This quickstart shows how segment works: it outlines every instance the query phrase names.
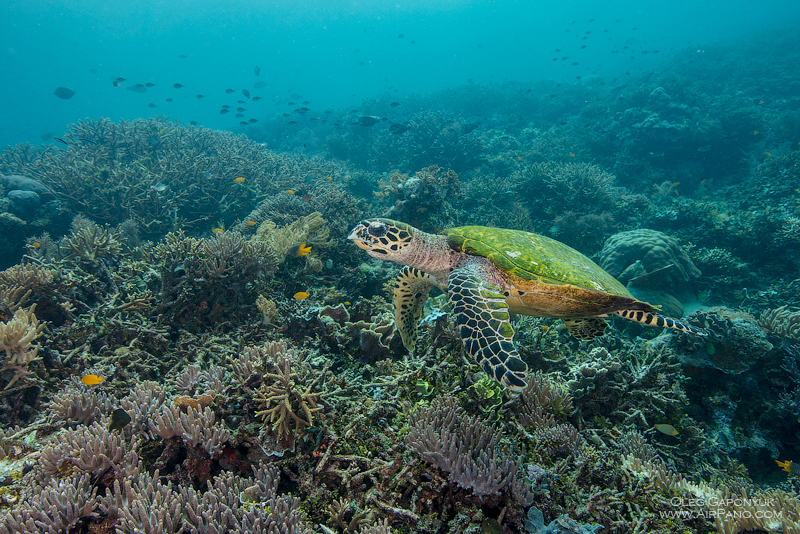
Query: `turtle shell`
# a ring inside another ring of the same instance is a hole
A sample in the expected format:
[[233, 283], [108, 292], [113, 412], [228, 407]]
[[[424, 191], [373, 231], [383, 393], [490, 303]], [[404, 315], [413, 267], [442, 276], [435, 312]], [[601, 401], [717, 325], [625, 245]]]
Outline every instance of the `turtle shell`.
[[499, 269], [512, 284], [515, 278], [557, 285], [567, 284], [596, 291], [600, 291], [620, 296], [633, 298], [626, 288], [617, 280], [586, 256], [559, 241], [537, 234], [522, 231], [478, 226], [465, 226], [450, 229], [445, 231], [450, 247], [459, 252], [487, 258]]

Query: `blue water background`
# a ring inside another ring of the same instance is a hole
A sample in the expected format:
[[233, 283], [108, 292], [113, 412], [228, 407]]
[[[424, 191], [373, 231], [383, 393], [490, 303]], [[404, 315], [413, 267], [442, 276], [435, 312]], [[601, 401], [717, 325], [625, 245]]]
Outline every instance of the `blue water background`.
[[[797, 0], [732, 0], [655, 2], [402, 0], [392, 1], [183, 1], [5, 0], [0, 11], [0, 103], [0, 148], [21, 142], [41, 143], [44, 133], [60, 134], [67, 125], [84, 118], [130, 119], [162, 115], [219, 129], [234, 128], [240, 119], [218, 113], [221, 105], [237, 99], [247, 100], [248, 116], [262, 119], [285, 112], [287, 100], [308, 100], [312, 109], [357, 107], [362, 100], [384, 95], [424, 94], [464, 84], [549, 79], [572, 81], [578, 76], [598, 75], [610, 84], [620, 83], [626, 72], [656, 69], [674, 53], [695, 47], [700, 51], [779, 28], [798, 27], [800, 4]], [[74, 98], [62, 101], [52, 93], [60, 85], [76, 90]], [[157, 84], [145, 93], [134, 93], [124, 87], [147, 82]], [[241, 97], [243, 87], [264, 99], [256, 103]], [[119, 88], [111, 85], [116, 76], [127, 78]], [[260, 90], [252, 87], [259, 80], [268, 84]], [[238, 90], [235, 95], [225, 95], [226, 87]], [[187, 86], [174, 90], [174, 82]]]

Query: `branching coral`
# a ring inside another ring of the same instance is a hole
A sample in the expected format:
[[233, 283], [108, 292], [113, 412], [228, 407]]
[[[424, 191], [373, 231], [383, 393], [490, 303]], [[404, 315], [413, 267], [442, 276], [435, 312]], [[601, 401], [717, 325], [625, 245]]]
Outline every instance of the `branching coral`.
[[115, 402], [112, 397], [102, 392], [91, 389], [75, 380], [64, 389], [53, 396], [48, 408], [50, 414], [49, 421], [57, 423], [66, 423], [71, 426], [77, 423], [88, 425], [99, 419], [104, 414], [108, 414], [113, 411]]
[[52, 438], [42, 451], [40, 461], [44, 473], [49, 476], [60, 471], [76, 469], [84, 473], [99, 475], [112, 468], [122, 474], [129, 472], [138, 462], [138, 454], [139, 438], [135, 437], [128, 441], [119, 433], [110, 431], [98, 422], [94, 422], [91, 426], [82, 426], [75, 429], [68, 429]]
[[596, 165], [581, 163], [535, 163], [524, 167], [513, 174], [514, 189], [520, 197], [530, 199], [532, 203], [539, 204], [546, 200], [547, 209], [554, 214], [569, 211], [601, 213], [614, 207], [617, 197], [614, 176]]
[[309, 384], [301, 385], [297, 383], [298, 374], [292, 368], [296, 363], [296, 354], [282, 343], [274, 342], [266, 349], [267, 354], [272, 354], [270, 367], [273, 371], [264, 373], [264, 383], [256, 398], [262, 408], [255, 414], [262, 419], [278, 442], [289, 448], [296, 438], [304, 436], [307, 430], [314, 425], [314, 413], [321, 411], [323, 407], [318, 405], [320, 394], [312, 391], [322, 374]]
[[425, 461], [448, 473], [449, 480], [466, 489], [471, 489], [477, 497], [499, 494], [500, 490], [514, 483], [519, 466], [511, 457], [511, 451], [500, 444], [501, 434], [499, 427], [491, 425], [476, 417], [468, 415], [455, 398], [445, 396], [435, 398], [429, 407], [420, 407], [409, 414], [409, 432], [406, 438], [407, 445]]
[[80, 262], [95, 264], [104, 258], [114, 258], [122, 249], [118, 233], [106, 227], [101, 227], [88, 219], [79, 215], [74, 218], [71, 227], [71, 235], [63, 238], [60, 245], [66, 259], [73, 258]]
[[328, 247], [334, 243], [329, 240], [330, 232], [327, 223], [320, 212], [314, 212], [306, 216], [301, 217], [295, 221], [283, 227], [278, 227], [273, 221], [265, 221], [258, 227], [256, 239], [267, 244], [277, 259], [279, 263], [283, 263], [289, 254], [292, 248], [303, 244], [313, 247]]
[[223, 425], [216, 423], [216, 417], [209, 407], [203, 408], [199, 407], [187, 406], [185, 411], [180, 407], [171, 407], [163, 405], [150, 423], [150, 430], [162, 438], [167, 439], [178, 436], [188, 445], [194, 447], [201, 445], [207, 453], [213, 457], [218, 455], [230, 438], [230, 433]]
[[538, 429], [553, 427], [558, 424], [558, 420], [571, 414], [573, 408], [571, 395], [568, 388], [562, 382], [545, 375], [540, 370], [530, 374], [526, 381], [526, 387], [520, 396], [520, 407], [518, 411], [518, 420], [525, 429], [534, 428]]
[[43, 334], [45, 326], [38, 321], [34, 313], [35, 305], [27, 309], [21, 308], [16, 311], [12, 319], [5, 323], [0, 323], [0, 350], [5, 350], [6, 356], [4, 364], [0, 371], [13, 370], [15, 374], [4, 389], [10, 388], [19, 379], [29, 374], [28, 365], [37, 359], [39, 346], [32, 343]]
[[38, 289], [53, 283], [53, 271], [35, 264], [18, 264], [0, 272], [0, 305], [7, 307], [11, 312], [15, 312], [24, 305], [28, 298]]

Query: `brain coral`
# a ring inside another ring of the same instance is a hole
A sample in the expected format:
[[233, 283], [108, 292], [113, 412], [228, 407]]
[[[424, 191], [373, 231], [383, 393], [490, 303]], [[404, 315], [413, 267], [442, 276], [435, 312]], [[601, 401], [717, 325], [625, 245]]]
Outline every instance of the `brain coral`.
[[609, 238], [604, 245], [600, 255], [600, 264], [602, 268], [617, 278], [630, 267], [639, 261], [645, 272], [636, 274], [652, 273], [660, 269], [673, 265], [673, 272], [677, 271], [684, 281], [701, 276], [700, 271], [681, 248], [678, 240], [658, 231], [647, 229], [642, 229], [618, 233]]

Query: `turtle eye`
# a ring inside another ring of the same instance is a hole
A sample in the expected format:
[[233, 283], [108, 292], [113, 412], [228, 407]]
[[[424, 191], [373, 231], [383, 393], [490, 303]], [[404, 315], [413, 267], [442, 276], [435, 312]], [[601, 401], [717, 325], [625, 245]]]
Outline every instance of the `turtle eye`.
[[372, 236], [378, 238], [384, 237], [388, 231], [387, 225], [379, 221], [374, 221], [369, 224], [368, 233]]

